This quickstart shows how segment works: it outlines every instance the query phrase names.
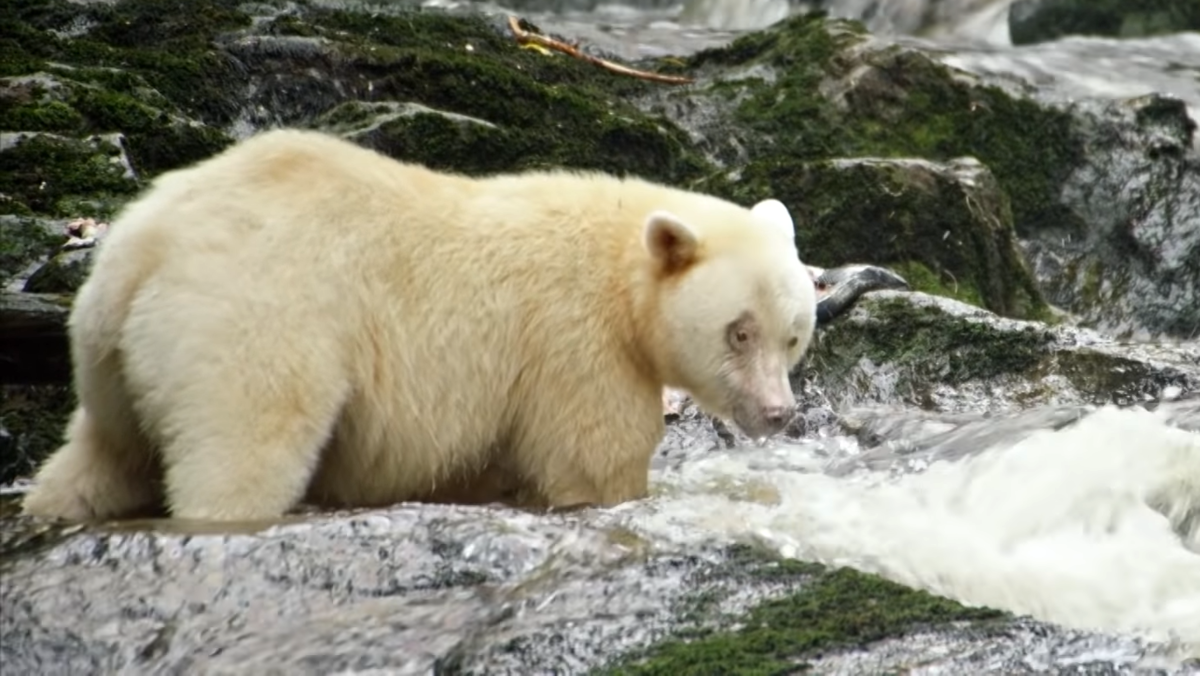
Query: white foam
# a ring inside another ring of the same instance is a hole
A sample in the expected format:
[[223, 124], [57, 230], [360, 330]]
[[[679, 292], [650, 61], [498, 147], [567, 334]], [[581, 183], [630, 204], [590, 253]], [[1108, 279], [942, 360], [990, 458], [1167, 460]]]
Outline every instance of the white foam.
[[[1065, 430], [1038, 432], [1009, 448], [992, 450], [957, 463], [937, 463], [924, 473], [887, 480], [880, 475], [864, 481], [788, 470], [769, 458], [786, 451], [753, 449], [698, 460], [656, 478], [669, 491], [653, 509], [634, 517], [634, 526], [665, 537], [756, 537], [788, 556], [857, 568], [971, 604], [985, 605], [1080, 629], [1119, 632], [1182, 645], [1184, 656], [1200, 656], [1200, 434], [1169, 427], [1156, 415], [1145, 411], [1105, 408]], [[741, 500], [730, 489], [730, 481], [779, 493], [778, 504]]]

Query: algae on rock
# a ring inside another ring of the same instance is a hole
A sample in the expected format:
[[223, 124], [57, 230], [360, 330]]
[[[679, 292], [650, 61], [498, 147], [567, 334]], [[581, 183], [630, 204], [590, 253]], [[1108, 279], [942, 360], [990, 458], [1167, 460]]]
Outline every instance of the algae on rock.
[[[679, 105], [672, 117], [714, 146], [713, 156], [746, 156], [751, 164], [868, 156], [890, 158], [919, 157], [940, 162], [970, 155], [987, 165], [1010, 198], [1016, 229], [1022, 233], [1063, 219], [1064, 211], [1057, 201], [1058, 187], [1079, 161], [1081, 139], [1073, 131], [1069, 114], [1008, 93], [943, 65], [919, 51], [874, 41], [857, 22], [826, 19], [820, 12], [794, 17], [762, 31], [741, 37], [726, 47], [699, 52], [688, 59], [688, 68], [701, 73], [701, 87], [658, 91], [643, 106], [665, 108], [682, 99], [709, 99], [705, 105]], [[718, 138], [707, 114], [712, 107], [730, 109], [743, 130], [725, 139]], [[722, 147], [734, 144], [744, 149], [741, 154]]]
[[986, 631], [991, 625], [1000, 629], [1011, 616], [988, 608], [974, 608], [847, 568], [834, 568], [788, 559], [748, 546], [730, 547], [730, 559], [720, 564], [721, 572], [774, 580], [798, 591], [762, 602], [735, 617], [720, 617], [720, 596], [708, 595], [690, 598], [690, 617], [695, 627], [676, 630], [672, 635], [641, 650], [629, 652], [590, 672], [596, 676], [623, 674], [651, 676], [673, 676], [691, 674], [748, 674], [789, 673], [807, 668], [806, 660], [832, 649], [861, 645], [881, 639], [954, 623], [971, 626], [974, 631]]
[[854, 310], [822, 331], [807, 361], [808, 383], [836, 401], [837, 409], [861, 403], [902, 402], [921, 408], [945, 411], [1018, 409], [1048, 403], [1129, 404], [1158, 397], [1170, 387], [1183, 391], [1200, 390], [1200, 347], [1126, 344], [1085, 329], [1004, 318], [954, 300], [918, 293], [882, 291], [862, 299]]

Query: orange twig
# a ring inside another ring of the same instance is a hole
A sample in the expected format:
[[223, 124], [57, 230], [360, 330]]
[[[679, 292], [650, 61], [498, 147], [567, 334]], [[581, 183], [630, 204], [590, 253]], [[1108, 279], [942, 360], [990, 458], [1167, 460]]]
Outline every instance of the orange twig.
[[543, 35], [532, 33], [521, 28], [519, 18], [510, 15], [508, 20], [509, 26], [520, 44], [533, 44], [560, 52], [603, 68], [616, 73], [651, 81], [669, 84], [686, 84], [694, 82], [692, 78], [645, 71], [631, 68], [583, 53], [576, 47]]

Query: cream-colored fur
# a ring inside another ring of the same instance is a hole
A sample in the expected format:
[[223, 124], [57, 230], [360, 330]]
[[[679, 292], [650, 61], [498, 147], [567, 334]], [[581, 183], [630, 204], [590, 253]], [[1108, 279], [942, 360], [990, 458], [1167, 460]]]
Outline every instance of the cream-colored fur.
[[275, 518], [305, 500], [327, 506], [376, 506], [407, 500], [511, 501], [537, 506], [610, 505], [645, 495], [649, 459], [663, 433], [661, 387], [685, 388], [707, 409], [760, 433], [779, 429], [781, 410], [793, 405], [785, 373], [809, 345], [815, 320], [813, 286], [794, 249], [790, 216], [773, 200], [751, 210], [711, 197], [598, 174], [554, 172], [472, 179], [402, 163], [316, 131], [281, 130], [263, 133], [195, 166], [164, 174], [113, 223], [89, 278], [77, 296], [69, 324], [79, 404], [62, 447], [42, 466], [24, 503], [26, 513], [74, 520], [125, 516], [164, 505], [174, 517], [225, 520]]

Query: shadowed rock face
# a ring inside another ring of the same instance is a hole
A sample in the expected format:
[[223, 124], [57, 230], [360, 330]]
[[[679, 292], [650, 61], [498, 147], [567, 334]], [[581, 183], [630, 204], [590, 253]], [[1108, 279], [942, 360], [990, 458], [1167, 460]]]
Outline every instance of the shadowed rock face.
[[1200, 337], [1200, 155], [1194, 143], [1196, 126], [1182, 101], [1151, 96], [1120, 102], [1083, 101], [1074, 104], [1081, 128], [1089, 129], [1085, 146], [1087, 160], [1074, 170], [1062, 186], [1062, 202], [1069, 204], [1076, 219], [1025, 234], [1024, 247], [1045, 294], [1053, 303], [1076, 314], [1082, 323], [1119, 337], [1142, 339], [1160, 336], [1181, 339]]
[[[474, 175], [555, 166], [633, 173], [748, 203], [770, 196], [786, 202], [797, 221], [797, 247], [824, 286], [818, 342], [794, 378], [802, 409], [779, 442], [807, 443], [812, 455], [786, 459], [777, 471], [821, 471], [835, 477], [906, 475], [1020, 440], [1036, 430], [1066, 428], [1097, 405], [1152, 403], [1177, 427], [1196, 430], [1200, 359], [1195, 345], [1120, 344], [1111, 334], [1188, 334], [1196, 320], [1197, 160], [1187, 111], [1168, 98], [1066, 104], [946, 69], [925, 54], [872, 39], [856, 24], [801, 15], [717, 49], [637, 64], [648, 69], [696, 75], [695, 85], [668, 88], [610, 74], [581, 62], [516, 47], [500, 17], [336, 3], [139, 0], [113, 3], [21, 2], [0, 29], [7, 56], [0, 64], [0, 380], [0, 482], [19, 480], [59, 440], [72, 400], [60, 331], [65, 310], [90, 264], [91, 250], [61, 251], [66, 223], [81, 215], [107, 220], [152, 177], [211, 154], [260, 127], [283, 124], [327, 129], [397, 158]], [[1071, 668], [1123, 674], [1162, 648], [1125, 637], [1074, 631], [930, 596], [862, 573], [781, 558], [776, 551], [687, 530], [638, 530], [637, 522], [671, 512], [670, 492], [622, 509], [547, 516], [490, 508], [408, 505], [357, 513], [302, 514], [270, 527], [213, 533], [161, 521], [65, 528], [14, 517], [20, 482], [0, 499], [0, 661], [15, 673], [115, 670], [226, 673], [367, 671], [529, 673], [623, 667], [622, 673], [685, 673], [691, 668], [867, 673], [923, 667], [954, 673], [1060, 673]], [[659, 478], [724, 453], [767, 458], [753, 442], [683, 401], [652, 463]], [[779, 501], [778, 489], [729, 476], [710, 496], [768, 508]], [[1080, 328], [1047, 307], [1047, 299], [1092, 327]], [[20, 372], [43, 384], [14, 386]], [[11, 359], [23, 349], [46, 360]]]

